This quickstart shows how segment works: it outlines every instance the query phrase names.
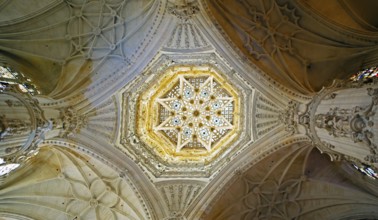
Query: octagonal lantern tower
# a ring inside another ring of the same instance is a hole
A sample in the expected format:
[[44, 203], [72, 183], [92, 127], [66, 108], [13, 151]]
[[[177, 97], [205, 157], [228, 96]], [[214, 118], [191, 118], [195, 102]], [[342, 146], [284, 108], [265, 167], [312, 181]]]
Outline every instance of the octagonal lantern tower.
[[138, 108], [138, 133], [143, 141], [153, 148], [158, 149], [162, 157], [175, 157], [178, 159], [188, 159], [197, 161], [204, 157], [209, 159], [224, 148], [235, 137], [239, 121], [239, 102], [237, 93], [213, 68], [205, 67], [181, 66], [168, 69], [160, 78], [155, 81], [155, 85], [144, 92], [140, 98]]
[[122, 127], [117, 146], [131, 158], [153, 178], [175, 178], [184, 176], [190, 178], [208, 178], [212, 176], [229, 163], [254, 141], [252, 121], [253, 110], [251, 106], [254, 99], [255, 91], [248, 82], [232, 69], [215, 53], [205, 54], [175, 55], [160, 55], [144, 69], [142, 74], [137, 77], [120, 92], [122, 103]]

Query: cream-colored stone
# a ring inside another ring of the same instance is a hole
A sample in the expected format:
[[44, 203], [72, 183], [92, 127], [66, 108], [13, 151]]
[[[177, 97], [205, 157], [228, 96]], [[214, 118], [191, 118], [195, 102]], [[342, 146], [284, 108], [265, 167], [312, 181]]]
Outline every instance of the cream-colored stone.
[[[33, 93], [51, 126], [41, 140], [46, 139], [13, 171], [3, 165], [11, 162], [0, 161], [0, 219], [219, 219], [378, 219], [378, 186], [374, 174], [362, 174], [376, 164], [370, 150], [375, 150], [376, 136], [376, 91], [357, 88], [320, 89], [336, 78], [346, 79], [359, 70], [377, 64], [377, 3], [366, 0], [357, 1], [343, 0], [331, 2], [324, 0], [216, 0], [69, 0], [41, 1], [6, 0], [0, 2], [0, 64], [23, 73], [41, 94]], [[155, 131], [162, 122], [157, 119], [161, 106], [157, 100], [168, 93], [176, 76], [187, 74], [191, 71], [204, 72], [227, 90], [227, 97], [233, 100], [234, 117], [229, 130], [223, 137], [195, 153], [170, 141], [164, 134]], [[342, 115], [341, 110], [355, 109], [360, 105], [359, 111], [370, 110], [361, 118], [356, 116], [336, 118], [326, 125], [321, 123], [324, 115]], [[6, 109], [7, 97], [0, 91], [0, 109]], [[347, 134], [351, 129], [360, 131], [353, 141]], [[315, 147], [328, 154], [322, 156]]]

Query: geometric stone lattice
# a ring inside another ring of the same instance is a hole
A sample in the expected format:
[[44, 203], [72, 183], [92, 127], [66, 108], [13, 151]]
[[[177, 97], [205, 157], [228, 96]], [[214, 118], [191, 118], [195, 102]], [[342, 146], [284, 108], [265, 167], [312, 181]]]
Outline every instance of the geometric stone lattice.
[[116, 56], [121, 58], [125, 58], [121, 51], [119, 51], [119, 47], [122, 46], [122, 41], [125, 37], [125, 19], [124, 15], [125, 5], [126, 5], [124, 1], [113, 2], [105, 1], [82, 1], [82, 3], [73, 3], [73, 1], [65, 1], [70, 10], [70, 15], [67, 27], [67, 33], [65, 39], [70, 41], [70, 57], [75, 57], [82, 56], [86, 58], [102, 58], [107, 55], [112, 54], [112, 56]]
[[212, 144], [216, 142], [223, 137], [229, 130], [233, 128], [233, 98], [215, 81], [213, 76], [208, 75], [195, 77], [180, 75], [174, 87], [166, 93], [163, 97], [156, 100], [160, 105], [159, 112], [159, 125], [153, 129], [163, 132], [176, 146], [177, 153], [183, 148], [205, 148], [210, 152]]
[[162, 159], [165, 161], [172, 161], [175, 163], [185, 162], [187, 165], [189, 161], [193, 162], [208, 163], [225, 151], [237, 136], [239, 132], [240, 102], [238, 93], [235, 90], [217, 70], [209, 66], [191, 66], [176, 66], [169, 68], [157, 75], [145, 89], [139, 97], [138, 102], [138, 112], [136, 118], [137, 122], [137, 135], [146, 146]]

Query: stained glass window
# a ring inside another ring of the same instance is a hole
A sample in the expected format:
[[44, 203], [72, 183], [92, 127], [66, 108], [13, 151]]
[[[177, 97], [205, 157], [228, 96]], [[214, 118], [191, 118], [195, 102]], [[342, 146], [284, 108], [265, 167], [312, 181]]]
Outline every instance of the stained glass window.
[[355, 81], [359, 81], [368, 82], [372, 81], [373, 78], [378, 77], [378, 67], [372, 67], [367, 69], [366, 69], [359, 72], [353, 75], [350, 79], [350, 80]]
[[33, 95], [40, 94], [36, 87], [29, 78], [25, 77], [22, 73], [15, 71], [8, 67], [0, 66], [0, 83], [13, 84], [17, 84], [18, 89], [22, 92], [27, 93], [29, 93]]
[[19, 167], [20, 164], [13, 163], [7, 164], [5, 162], [2, 157], [1, 159], [0, 157], [0, 177], [5, 175], [9, 173], [18, 167]]
[[378, 173], [375, 171], [376, 170], [368, 165], [362, 163], [360, 166], [356, 165], [357, 164], [352, 164], [353, 167], [363, 174], [368, 176], [369, 177], [373, 179], [378, 179]]

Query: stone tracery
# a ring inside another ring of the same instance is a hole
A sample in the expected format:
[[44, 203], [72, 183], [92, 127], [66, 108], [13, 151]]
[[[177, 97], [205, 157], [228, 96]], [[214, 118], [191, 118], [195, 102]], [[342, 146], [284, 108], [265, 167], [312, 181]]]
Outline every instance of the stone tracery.
[[[330, 174], [324, 171], [331, 163], [317, 151], [304, 143], [300, 143], [299, 146], [283, 148], [276, 152], [283, 156], [276, 159], [267, 159], [260, 161], [261, 164], [243, 174], [228, 190], [221, 198], [217, 200], [218, 206], [214, 207], [210, 212], [201, 217], [204, 219], [250, 219], [254, 220], [289, 219], [318, 219], [322, 217], [326, 219], [332, 219], [332, 214], [324, 215], [322, 210], [327, 210], [329, 204], [334, 204], [333, 214], [342, 213], [349, 209], [356, 206], [360, 209], [368, 209], [375, 206], [377, 198], [369, 194], [357, 190], [353, 184], [341, 184], [337, 182], [327, 182], [321, 178]], [[316, 198], [317, 201], [313, 203], [310, 198]], [[328, 169], [336, 169], [333, 167], [328, 167]], [[322, 191], [315, 189], [324, 188]], [[281, 154], [284, 150], [286, 154]]]
[[[270, 76], [280, 82], [285, 82], [288, 87], [305, 94], [308, 94], [321, 89], [321, 84], [325, 84], [325, 80], [332, 80], [341, 67], [335, 67], [342, 63], [355, 69], [354, 63], [347, 63], [353, 56], [366, 55], [370, 53], [376, 53], [376, 49], [375, 43], [367, 45], [365, 40], [359, 39], [357, 41], [344, 38], [344, 33], [340, 35], [330, 34], [326, 37], [320, 33], [329, 31], [330, 27], [312, 19], [307, 15], [303, 16], [302, 9], [296, 1], [281, 1], [271, 0], [267, 1], [255, 0], [238, 1], [230, 0], [218, 0], [214, 1], [207, 1], [208, 6], [220, 28], [232, 41], [250, 60], [265, 70], [271, 73]], [[339, 51], [342, 56], [335, 55], [335, 51]], [[319, 31], [313, 31], [314, 26], [318, 27]], [[339, 40], [341, 36], [345, 39], [342, 43]], [[326, 65], [330, 63], [335, 63], [335, 66]], [[308, 51], [313, 51], [313, 53], [308, 53]]]
[[[137, 79], [123, 92], [124, 106], [135, 106], [135, 108], [123, 108], [123, 124], [126, 132], [121, 134], [121, 147], [135, 155], [145, 165], [154, 177], [167, 176], [210, 176], [223, 165], [230, 162], [227, 158], [235, 156], [232, 152], [240, 151], [238, 142], [249, 142], [253, 137], [250, 125], [252, 118], [241, 121], [242, 112], [245, 112], [247, 107], [241, 105], [241, 101], [247, 98], [246, 94], [253, 97], [253, 90], [238, 79], [226, 77], [222, 73], [229, 71], [226, 67], [216, 64], [219, 59], [216, 54], [204, 54], [195, 56], [188, 56], [175, 63], [167, 56], [162, 56]], [[201, 129], [205, 132], [211, 133], [213, 139], [201, 140]], [[180, 92], [180, 78], [183, 85], [190, 89], [189, 96], [185, 98], [185, 88]], [[177, 141], [179, 132], [183, 135], [187, 131], [186, 143]], [[235, 85], [242, 85], [247, 88], [245, 93], [241, 93]], [[242, 127], [247, 129], [242, 132]]]
[[[263, 75], [274, 72], [262, 72], [237, 56], [227, 55], [233, 49], [222, 40], [213, 29], [221, 27], [208, 19], [202, 10], [207, 1], [184, 0], [180, 1], [143, 1], [135, 15], [143, 17], [136, 25], [124, 24], [129, 17], [127, 13], [122, 14], [122, 7], [131, 2], [129, 9], [135, 7], [134, 3], [139, 1], [106, 0], [102, 1], [86, 1], [68, 0], [57, 2], [68, 10], [69, 19], [60, 26], [68, 27], [59, 37], [71, 50], [58, 59], [63, 65], [82, 66], [78, 72], [86, 79], [78, 81], [73, 73], [69, 78], [72, 82], [63, 83], [61, 88], [65, 93], [71, 94], [66, 88], [76, 83], [87, 82], [86, 75], [92, 80], [85, 96], [94, 98], [82, 101], [81, 97], [67, 103], [56, 101], [62, 109], [63, 120], [68, 127], [58, 139], [69, 138], [99, 152], [112, 152], [112, 156], [119, 153], [119, 158], [127, 158], [133, 162], [126, 165], [141, 168], [135, 176], [142, 175], [151, 181], [151, 192], [156, 188], [160, 190], [162, 206], [166, 206], [166, 214], [159, 213], [157, 219], [185, 219], [193, 213], [197, 213], [193, 207], [202, 196], [201, 192], [209, 189], [207, 184], [215, 186], [225, 186], [232, 177], [222, 179], [228, 173], [242, 174], [243, 167], [252, 166], [254, 162], [274, 153], [281, 147], [282, 137], [287, 137], [286, 141], [308, 140], [297, 128], [296, 113], [307, 97], [298, 94], [289, 96], [279, 83], [272, 81], [265, 83]], [[297, 8], [285, 4], [289, 1], [264, 1], [265, 9], [249, 5], [252, 1], [235, 1], [230, 4], [226, 1], [216, 1], [221, 5], [231, 8], [240, 2], [253, 18], [245, 23], [250, 25], [246, 35], [242, 47], [260, 63], [269, 59], [282, 70], [279, 75], [286, 76], [285, 68], [290, 69], [292, 64], [311, 70], [313, 59], [305, 59], [308, 54], [296, 51], [306, 37], [295, 35], [282, 36], [290, 24], [302, 30], [307, 17], [299, 19]], [[247, 207], [244, 211], [250, 216], [271, 218], [258, 213], [266, 213], [285, 218], [299, 215], [300, 199], [307, 200], [313, 195], [299, 199], [292, 190], [304, 189], [307, 182], [304, 173], [283, 172], [280, 180], [274, 179], [272, 173], [279, 175], [272, 167], [261, 182], [246, 176], [242, 177], [247, 192], [242, 200]], [[76, 179], [59, 174], [51, 182], [70, 182], [73, 188], [82, 188], [82, 194], [78, 193], [74, 199], [84, 198], [82, 217], [92, 217], [99, 210], [106, 214], [118, 210], [114, 205], [115, 194], [121, 192], [104, 186], [106, 172], [91, 168], [92, 164], [86, 162], [70, 151], [74, 167], [86, 174], [88, 170], [97, 171], [88, 173], [100, 178], [85, 180], [75, 184]], [[205, 102], [211, 103], [211, 91], [206, 98], [201, 98], [202, 86], [194, 86], [197, 80], [205, 82], [211, 78], [212, 82], [224, 83], [223, 79], [237, 88], [236, 93], [225, 94], [224, 106], [235, 111], [236, 119], [225, 113], [206, 109]], [[165, 70], [174, 72], [184, 66], [186, 70], [219, 71], [221, 79], [209, 75], [200, 77], [182, 74], [180, 80], [189, 88], [196, 89], [192, 104], [189, 97], [184, 103], [184, 89], [180, 98], [168, 89], [175, 89], [174, 82], [157, 83]], [[162, 46], [157, 55], [142, 53], [152, 40], [141, 33], [155, 33], [162, 30], [141, 26], [141, 22], [157, 28], [159, 21], [150, 17], [155, 8], [160, 16], [174, 20], [169, 27], [170, 35]], [[119, 69], [112, 64], [132, 64], [140, 55], [146, 55], [147, 59], [139, 60], [140, 66], [129, 68], [125, 71], [110, 73], [106, 70]], [[211, 134], [217, 125], [223, 127], [223, 133], [212, 139], [201, 135], [201, 128], [206, 129], [203, 134]], [[127, 37], [130, 26], [136, 28], [138, 41], [131, 41]], [[92, 60], [86, 64], [69, 62], [75, 59]], [[207, 204], [198, 202], [198, 213], [202, 213]], [[356, 118], [355, 130], [361, 128], [361, 118]], [[111, 92], [113, 101], [111, 105], [104, 101]], [[171, 2], [176, 2], [183, 7], [169, 7]], [[236, 23], [243, 19], [243, 15], [233, 17]], [[295, 97], [301, 99], [298, 103], [287, 100]], [[153, 96], [148, 96], [148, 87], [152, 87]], [[338, 128], [342, 128], [342, 120], [336, 120]], [[184, 137], [186, 130], [189, 138], [179, 140], [178, 136]], [[185, 130], [189, 123], [193, 123], [193, 129]], [[150, 139], [144, 138], [151, 134], [158, 134]], [[237, 161], [237, 155], [243, 155], [243, 160]], [[164, 90], [154, 93], [160, 85]], [[122, 47], [127, 41], [132, 47]], [[160, 138], [164, 141], [158, 143], [152, 141]], [[151, 118], [143, 125], [144, 117]], [[189, 111], [181, 111], [184, 104]], [[113, 85], [109, 84], [115, 80], [121, 81]], [[299, 161], [293, 156], [294, 165]], [[116, 37], [109, 40], [109, 34]], [[76, 105], [73, 109], [64, 107]], [[45, 204], [38, 203], [43, 209]], [[284, 19], [277, 19], [277, 14]], [[109, 74], [114, 74], [109, 81]], [[76, 87], [71, 90], [81, 91]], [[330, 206], [336, 202], [328, 202]], [[198, 183], [192, 180], [198, 178]], [[372, 205], [377, 203], [372, 199]], [[34, 28], [37, 32], [42, 29]], [[182, 182], [177, 180], [185, 178]]]
[[211, 76], [206, 77], [185, 78], [185, 76], [180, 76], [179, 81], [164, 97], [156, 100], [162, 107], [159, 112], [160, 116], [160, 124], [154, 128], [164, 132], [172, 141], [176, 143], [176, 151], [180, 151], [184, 147], [203, 147], [210, 151], [212, 145], [225, 135], [229, 130], [233, 128], [232, 122], [233, 114], [233, 98], [229, 96]]
[[125, 16], [124, 18], [123, 11], [127, 1], [119, 1], [118, 3], [102, 1], [90, 2], [79, 4], [75, 2], [67, 1], [67, 5], [71, 15], [67, 24], [67, 33], [65, 39], [70, 41], [71, 46], [70, 57], [74, 58], [78, 56], [81, 56], [88, 59], [90, 58], [99, 59], [112, 53], [114, 56], [118, 56], [122, 59], [126, 59], [120, 50], [117, 54], [111, 51], [115, 51], [126, 37]]
[[[51, 146], [42, 148], [39, 155], [35, 158], [38, 162], [33, 164], [44, 163], [39, 168], [39, 172], [33, 171], [33, 165], [23, 168], [32, 170], [22, 177], [27, 184], [23, 184], [19, 185], [17, 180], [10, 180], [15, 182], [12, 189], [0, 192], [0, 202], [2, 205], [9, 204], [13, 204], [11, 210], [15, 213], [32, 217], [34, 219], [131, 219], [151, 219], [151, 216], [146, 207], [145, 203], [136, 189], [132, 182], [121, 176], [113, 169], [105, 165], [99, 159], [90, 159], [84, 154], [60, 147], [54, 147]], [[39, 176], [41, 172], [45, 174], [43, 177]], [[35, 197], [37, 201], [32, 202]], [[33, 210], [31, 214], [27, 211]], [[40, 207], [35, 210], [35, 206]]]

